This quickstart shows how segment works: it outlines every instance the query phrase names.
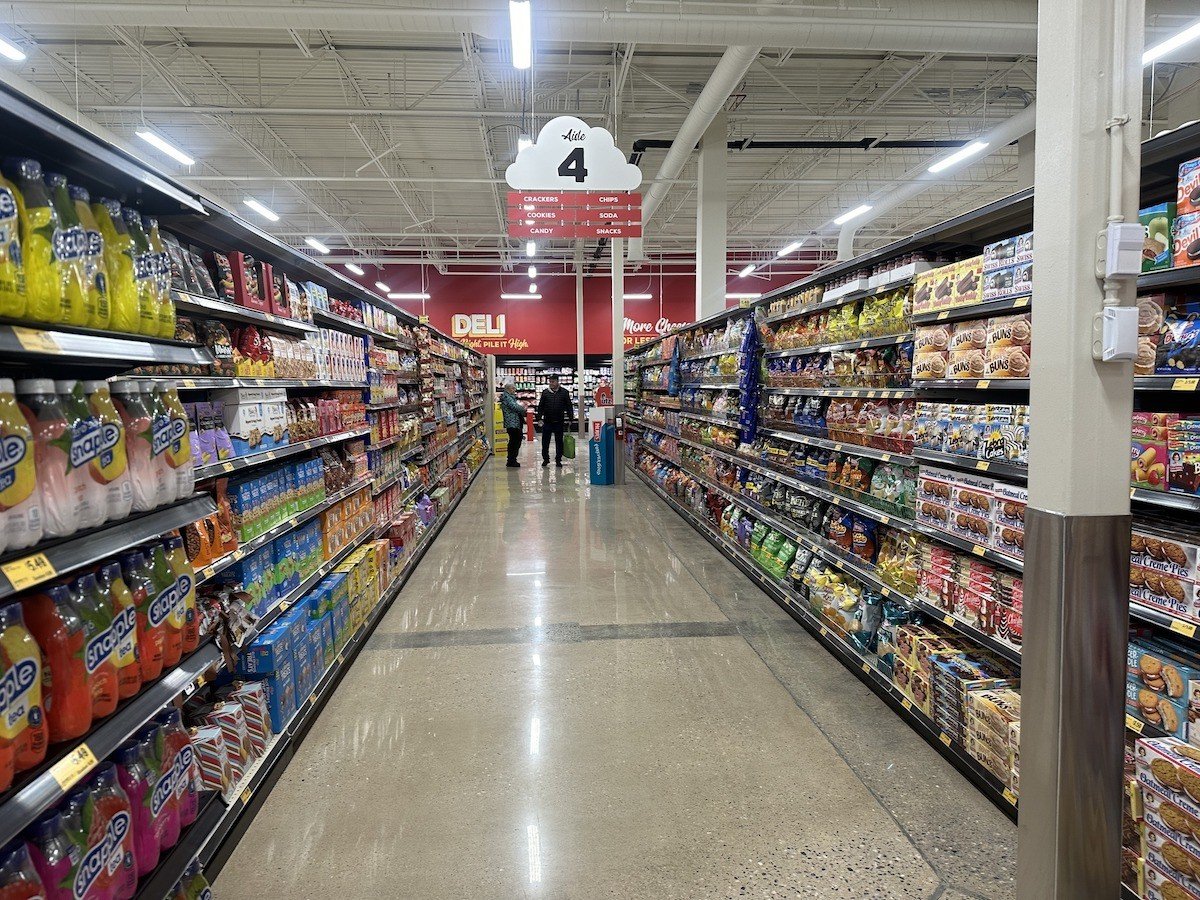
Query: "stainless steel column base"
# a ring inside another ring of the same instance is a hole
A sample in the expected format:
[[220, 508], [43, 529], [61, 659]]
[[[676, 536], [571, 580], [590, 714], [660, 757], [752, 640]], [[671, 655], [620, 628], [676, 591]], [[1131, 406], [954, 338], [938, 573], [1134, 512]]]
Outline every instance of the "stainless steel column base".
[[1024, 900], [1091, 900], [1120, 897], [1121, 798], [1119, 790], [1123, 766], [1125, 657], [1128, 625], [1128, 580], [1131, 516], [1069, 516], [1029, 507], [1026, 513], [1026, 547], [1021, 690], [1022, 695], [1018, 875], [1018, 897]]

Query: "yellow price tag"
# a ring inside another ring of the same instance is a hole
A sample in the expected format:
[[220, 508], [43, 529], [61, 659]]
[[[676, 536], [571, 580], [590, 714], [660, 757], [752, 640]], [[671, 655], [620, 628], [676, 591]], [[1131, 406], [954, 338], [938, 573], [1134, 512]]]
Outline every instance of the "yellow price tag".
[[201, 573], [205, 579], [212, 578], [215, 574], [215, 570], [213, 566], [208, 566], [203, 569]]
[[247, 805], [252, 795], [252, 790], [248, 787], [240, 794], [240, 799], [243, 805]]
[[280, 604], [280, 611], [285, 612], [289, 609], [291, 604], [288, 600]]
[[234, 471], [235, 467], [232, 462], [224, 462], [222, 465], [222, 470], [227, 473]]
[[823, 626], [820, 629], [820, 633], [822, 636], [826, 636], [828, 632], [827, 628]]
[[1004, 799], [1012, 805], [1016, 807], [1018, 800], [1017, 796], [1009, 789], [1005, 788], [1003, 792]]
[[864, 673], [870, 673], [870, 665], [866, 662], [861, 663], [861, 668]]
[[274, 450], [268, 450], [265, 455], [266, 460], [273, 460], [276, 458], [276, 454]]
[[1136, 494], [1136, 488], [1131, 487], [1130, 490], [1130, 497], [1131, 499], [1135, 498]]
[[945, 320], [948, 318], [949, 312], [944, 310], [944, 311], [939, 312], [936, 318], [939, 321]]
[[985, 552], [985, 548], [979, 545], [972, 545], [972, 553], [976, 555], [983, 556]]
[[1029, 304], [1029, 297], [1024, 297], [1018, 299], [1013, 302], [1012, 308], [1016, 309], [1023, 308]]
[[891, 457], [890, 453], [883, 453], [880, 458], [884, 462], [890, 462]]
[[890, 517], [886, 515], [879, 515], [879, 519], [882, 524], [890, 524]]
[[835, 451], [842, 451], [843, 449], [843, 444], [839, 443], [835, 443], [834, 448]]
[[912, 707], [912, 702], [906, 698], [901, 699], [901, 707], [907, 711], [911, 711]]
[[97, 759], [86, 743], [79, 745], [58, 762], [50, 769], [50, 773], [63, 792], [68, 790], [97, 765]]
[[192, 379], [184, 379], [179, 382], [180, 386], [184, 388], [195, 388], [196, 382]]
[[987, 471], [990, 467], [990, 461], [986, 460], [978, 460], [975, 464], [975, 469], [982, 471]]
[[951, 740], [950, 736], [943, 732], [939, 734], [939, 739], [945, 746], [949, 747], [951, 744]]
[[[868, 399], [869, 398], [874, 398], [878, 395], [876, 391], [868, 391], [866, 395]], [[885, 391], [885, 395], [886, 397], [886, 393]]]
[[35, 329], [18, 326], [13, 326], [12, 331], [25, 351], [47, 354], [61, 354], [61, 348], [50, 333]]
[[1144, 726], [1142, 721], [1136, 718], [1131, 715], [1127, 714], [1125, 719], [1126, 729], [1142, 735]]
[[1190, 638], [1195, 636], [1197, 628], [1195, 624], [1179, 620], [1172, 620], [1170, 627], [1171, 631], [1178, 633]]
[[1, 565], [0, 569], [8, 579], [15, 591], [19, 591], [31, 586], [41, 583], [55, 577], [58, 573], [44, 553], [38, 553]]
[[1182, 377], [1173, 379], [1171, 390], [1178, 391], [1195, 391], [1200, 383], [1200, 378], [1194, 377]]
[[943, 617], [943, 621], [945, 625], [951, 626], [955, 624], [955, 618], [951, 615], [948, 614]]
[[982, 379], [977, 381], [977, 388], [982, 389], [986, 389], [990, 387], [990, 379]]

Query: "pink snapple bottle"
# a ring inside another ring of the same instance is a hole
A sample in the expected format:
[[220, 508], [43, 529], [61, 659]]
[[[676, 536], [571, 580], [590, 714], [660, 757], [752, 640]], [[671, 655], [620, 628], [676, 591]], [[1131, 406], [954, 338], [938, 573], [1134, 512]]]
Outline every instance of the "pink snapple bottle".
[[164, 748], [171, 757], [173, 792], [179, 807], [180, 828], [186, 828], [196, 820], [199, 809], [199, 798], [196, 785], [199, 780], [198, 763], [189, 734], [183, 725], [181, 711], [177, 708], [170, 708], [158, 714], [153, 720], [162, 727], [164, 735]]
[[103, 827], [103, 862], [105, 874], [111, 881], [113, 900], [132, 900], [137, 891], [137, 879], [131, 801], [119, 784], [115, 764], [106, 761], [99, 765], [92, 776], [91, 782], [96, 811], [92, 823], [92, 830], [97, 833]]
[[32, 432], [35, 456], [36, 476], [41, 495], [43, 531], [45, 538], [66, 537], [78, 530], [83, 517], [70, 490], [68, 482], [69, 459], [67, 447], [69, 440], [67, 419], [50, 379], [24, 379], [16, 383], [18, 406], [27, 421]]
[[171, 771], [173, 756], [169, 759], [163, 728], [155, 724], [149, 724], [136, 733], [136, 738], [143, 748], [143, 754], [152, 777], [152, 783], [150, 811], [159, 840], [160, 852], [174, 846], [178, 841], [180, 833], [179, 804], [175, 797]]
[[41, 900], [46, 897], [46, 889], [31, 861], [26, 844], [18, 839], [11, 842], [0, 851], [0, 900]]
[[111, 392], [116, 408], [124, 427], [133, 496], [132, 509], [136, 512], [147, 512], [159, 505], [161, 496], [165, 496], [167, 489], [165, 468], [158, 465], [152, 451], [153, 425], [151, 415], [140, 387], [136, 382], [124, 380], [112, 383]]
[[37, 818], [26, 834], [27, 845], [32, 862], [45, 887], [47, 900], [74, 900], [72, 886], [76, 869], [81, 858], [80, 852], [65, 831], [62, 817], [58, 811], [53, 810]]
[[134, 854], [138, 878], [147, 875], [157, 867], [160, 855], [159, 839], [150, 811], [150, 796], [152, 789], [152, 776], [144, 758], [142, 746], [135, 740], [124, 743], [113, 756], [116, 763], [118, 780], [130, 801], [133, 821]]

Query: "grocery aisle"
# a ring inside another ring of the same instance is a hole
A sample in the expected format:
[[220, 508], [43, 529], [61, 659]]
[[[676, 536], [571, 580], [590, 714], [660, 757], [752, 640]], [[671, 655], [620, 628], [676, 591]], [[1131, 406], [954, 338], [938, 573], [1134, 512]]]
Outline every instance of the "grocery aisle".
[[591, 491], [583, 460], [562, 470], [540, 468], [526, 446], [520, 471], [491, 461], [346, 676], [217, 880], [216, 895], [229, 900], [266, 896], [372, 898], [657, 897], [1011, 897], [1017, 833], [1009, 821], [734, 567], [640, 483]]

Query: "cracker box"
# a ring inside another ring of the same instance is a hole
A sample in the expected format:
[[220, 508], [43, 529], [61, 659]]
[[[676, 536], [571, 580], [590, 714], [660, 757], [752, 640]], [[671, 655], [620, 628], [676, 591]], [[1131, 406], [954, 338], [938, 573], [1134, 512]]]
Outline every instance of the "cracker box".
[[1194, 213], [1185, 215], [1181, 212], [1172, 225], [1173, 253], [1173, 267], [1177, 268], [1195, 265], [1200, 261], [1200, 213]]
[[1187, 705], [1174, 701], [1164, 694], [1157, 693], [1144, 686], [1138, 677], [1129, 676], [1126, 681], [1125, 700], [1126, 712], [1138, 720], [1167, 732], [1171, 736], [1187, 741]]
[[1180, 164], [1178, 170], [1177, 195], [1176, 207], [1179, 216], [1200, 213], [1200, 158], [1185, 161]]
[[983, 301], [983, 256], [976, 256], [956, 264], [955, 279], [954, 283], [952, 305], [958, 307], [977, 305]]
[[1143, 227], [1144, 231], [1141, 271], [1146, 272], [1170, 268], [1173, 261], [1172, 231], [1177, 209], [1177, 203], [1162, 203], [1139, 211], [1139, 220]]

